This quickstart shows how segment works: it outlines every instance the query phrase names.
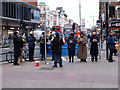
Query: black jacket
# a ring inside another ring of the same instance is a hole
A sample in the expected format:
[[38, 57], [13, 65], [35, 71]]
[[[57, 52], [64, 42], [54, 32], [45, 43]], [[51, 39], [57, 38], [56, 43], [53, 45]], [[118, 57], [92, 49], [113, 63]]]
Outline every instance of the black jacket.
[[[72, 53], [70, 54], [75, 55], [75, 46], [77, 42], [75, 38], [71, 38], [69, 37], [67, 41], [69, 54]], [[72, 41], [72, 43], [69, 42]]]
[[[96, 36], [92, 35], [90, 39], [91, 45], [90, 51], [90, 55], [98, 55], [98, 46], [99, 38], [96, 34]], [[93, 42], [93, 39], [96, 39], [97, 41], [98, 42]]]
[[58, 37], [55, 37], [52, 43], [53, 47], [52, 45], [53, 49], [53, 53], [56, 54], [60, 54], [61, 56], [62, 50], [62, 45], [64, 45], [63, 40]]
[[14, 55], [15, 57], [19, 57], [20, 55], [20, 51], [22, 39], [20, 37], [16, 36], [13, 37], [14, 47]]
[[[45, 53], [45, 38], [41, 37], [40, 38], [39, 40], [40, 44], [40, 49], [41, 53]], [[48, 39], [46, 37], [46, 43], [47, 41], [48, 43]], [[47, 48], [47, 43], [46, 44], [46, 50]]]

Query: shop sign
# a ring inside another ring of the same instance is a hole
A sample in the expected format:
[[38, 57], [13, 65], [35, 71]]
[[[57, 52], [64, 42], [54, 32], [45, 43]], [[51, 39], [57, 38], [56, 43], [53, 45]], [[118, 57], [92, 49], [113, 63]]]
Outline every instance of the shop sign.
[[19, 28], [15, 27], [11, 27], [8, 29], [13, 30], [19, 30]]
[[120, 23], [116, 23], [116, 26], [120, 26]]

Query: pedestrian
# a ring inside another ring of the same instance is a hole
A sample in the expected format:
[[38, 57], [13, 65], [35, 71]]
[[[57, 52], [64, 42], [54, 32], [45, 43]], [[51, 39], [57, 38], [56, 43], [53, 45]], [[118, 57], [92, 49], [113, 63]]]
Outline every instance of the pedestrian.
[[115, 32], [111, 31], [110, 34], [107, 39], [108, 41], [108, 47], [110, 51], [110, 54], [108, 62], [114, 62], [113, 57], [112, 57], [115, 49], [115, 45], [116, 43], [115, 42], [114, 33]]
[[8, 39], [8, 43], [9, 45], [12, 44], [12, 40], [13, 38], [11, 34], [9, 34]]
[[26, 41], [26, 37], [25, 34], [22, 33], [22, 36], [20, 37], [22, 40], [20, 44], [20, 56], [19, 59], [20, 57], [20, 62], [22, 62], [23, 52], [23, 48]]
[[34, 34], [31, 30], [30, 35], [28, 38], [29, 48], [29, 61], [32, 62], [30, 61], [35, 61], [33, 58], [34, 54], [35, 44], [36, 39], [33, 34]]
[[[39, 40], [40, 42], [41, 61], [45, 60], [45, 44], [46, 44], [46, 49], [47, 49], [47, 43], [45, 43], [45, 33], [43, 31], [42, 35]], [[46, 38], [46, 42], [48, 42], [48, 39]], [[46, 51], [48, 51], [46, 50]]]
[[[116, 48], [115, 48], [113, 52], [115, 56], [119, 55], [116, 53], [118, 52]], [[113, 37], [114, 35], [114, 40], [117, 42], [118, 39], [115, 33], [113, 32], [114, 33]]]
[[19, 36], [17, 30], [16, 32], [15, 30], [13, 39], [14, 45], [14, 61], [13, 65], [16, 65], [14, 66], [19, 65], [18, 62], [18, 58], [20, 55], [20, 45], [22, 40]]
[[54, 61], [55, 60], [53, 50], [53, 46], [52, 42], [53, 42], [55, 36], [55, 32], [54, 31], [50, 33], [49, 41], [50, 40], [51, 41], [51, 45], [52, 55], [52, 60], [50, 61]]
[[59, 62], [59, 66], [62, 67], [63, 67], [62, 62], [61, 54], [62, 52], [62, 45], [64, 44], [62, 39], [60, 37], [59, 33], [56, 32], [55, 37], [52, 44], [53, 44], [53, 50], [55, 61], [54, 62], [54, 66], [52, 67], [57, 67], [57, 63]]
[[81, 36], [77, 38], [78, 46], [78, 50], [77, 55], [78, 59], [81, 59], [81, 62], [88, 62], [86, 61], [87, 57], [87, 46], [86, 45], [88, 41], [87, 39], [81, 31], [80, 35]]
[[68, 48], [69, 60], [69, 64], [71, 61], [72, 58], [72, 63], [74, 63], [75, 50], [75, 47], [77, 42], [75, 38], [74, 37], [74, 33], [71, 33], [69, 36], [68, 41], [67, 39]]
[[96, 31], [93, 31], [92, 35], [90, 39], [91, 44], [90, 53], [92, 61], [93, 63], [94, 61], [94, 57], [96, 62], [98, 61], [97, 55], [98, 57], [98, 47], [99, 37], [97, 35]]

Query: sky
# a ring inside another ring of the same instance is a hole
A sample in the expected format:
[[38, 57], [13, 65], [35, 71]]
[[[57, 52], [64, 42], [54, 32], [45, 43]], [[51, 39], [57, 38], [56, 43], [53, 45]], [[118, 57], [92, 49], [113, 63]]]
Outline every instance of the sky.
[[[38, 4], [40, 2], [45, 2], [48, 7], [49, 5], [49, 9], [52, 10], [56, 10], [56, 7], [63, 7], [63, 8], [68, 16], [68, 19], [71, 19], [75, 21], [73, 22], [80, 24], [79, 21], [80, 23], [79, 14], [79, 0], [38, 0]], [[89, 28], [89, 24], [91, 26], [93, 26], [93, 17], [94, 15], [94, 24], [96, 24], [96, 20], [98, 20], [99, 14], [99, 0], [81, 0], [81, 18], [84, 19], [85, 19], [86, 23], [86, 28]], [[91, 15], [92, 17], [90, 17]]]

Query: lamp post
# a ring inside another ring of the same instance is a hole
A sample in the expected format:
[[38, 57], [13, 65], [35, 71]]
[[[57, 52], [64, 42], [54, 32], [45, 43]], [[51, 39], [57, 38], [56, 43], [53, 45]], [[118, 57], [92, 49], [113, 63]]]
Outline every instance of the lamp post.
[[58, 21], [59, 27], [60, 25], [60, 18], [61, 10], [57, 10], [58, 12], [58, 16], [59, 14], [58, 18], [59, 20]]
[[[106, 2], [106, 38], [108, 37], [108, 2]], [[107, 38], [106, 41], [106, 58], [108, 61], [108, 43]]]
[[93, 27], [94, 25], [94, 16], [89, 16], [92, 17], [93, 17]]
[[46, 50], [47, 52], [46, 44], [47, 42], [46, 37], [47, 39], [46, 32], [47, 32], [46, 29], [46, 10], [45, 8], [43, 14], [45, 15], [44, 20], [44, 25], [45, 37], [45, 64], [47, 64], [47, 53]]
[[90, 27], [90, 21], [86, 21], [89, 23], [89, 29]]
[[80, 32], [81, 30], [81, 0], [79, 0], [79, 12], [80, 24]]

